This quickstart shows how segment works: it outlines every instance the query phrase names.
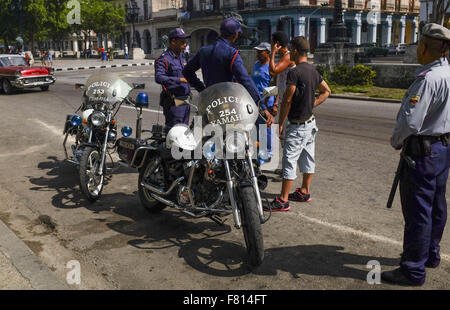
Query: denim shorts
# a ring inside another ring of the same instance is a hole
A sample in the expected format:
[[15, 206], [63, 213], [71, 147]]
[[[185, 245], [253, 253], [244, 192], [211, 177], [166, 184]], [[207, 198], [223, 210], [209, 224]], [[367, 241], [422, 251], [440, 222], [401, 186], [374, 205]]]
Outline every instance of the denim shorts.
[[285, 140], [283, 150], [282, 166], [283, 178], [289, 180], [295, 180], [297, 176], [296, 173], [297, 167], [297, 163], [301, 173], [313, 174], [315, 171], [315, 137], [318, 130], [314, 119], [311, 123], [299, 125], [293, 124], [289, 124], [285, 131]]

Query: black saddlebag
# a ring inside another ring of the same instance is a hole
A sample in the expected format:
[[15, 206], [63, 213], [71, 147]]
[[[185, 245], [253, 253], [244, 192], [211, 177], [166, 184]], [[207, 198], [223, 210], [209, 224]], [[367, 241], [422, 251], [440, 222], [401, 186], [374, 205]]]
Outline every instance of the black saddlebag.
[[[142, 140], [130, 137], [122, 137], [116, 141], [117, 152], [121, 160], [125, 162], [129, 165], [131, 165], [133, 159], [136, 151], [141, 147], [145, 146], [145, 142]], [[133, 163], [133, 167], [139, 166], [144, 158], [145, 150], [140, 150], [137, 154], [135, 159]]]

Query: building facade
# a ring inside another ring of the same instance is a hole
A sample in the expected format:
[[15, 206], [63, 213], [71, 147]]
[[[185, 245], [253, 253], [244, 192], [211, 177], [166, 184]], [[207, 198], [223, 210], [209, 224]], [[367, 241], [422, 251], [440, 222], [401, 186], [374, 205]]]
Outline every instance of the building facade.
[[[302, 34], [310, 40], [312, 52], [319, 44], [327, 42], [329, 29], [333, 20], [333, 12], [334, 0], [207, 0], [185, 0], [185, 10], [190, 13], [190, 23], [193, 24], [198, 17], [233, 11], [238, 12], [244, 19], [247, 25], [258, 29], [258, 40], [270, 42], [270, 37], [273, 32], [280, 30], [284, 31], [291, 38]], [[367, 43], [374, 43], [381, 46], [389, 44], [412, 43], [417, 41], [420, 6], [420, 0], [342, 0], [344, 12], [343, 17], [346, 25], [350, 42], [359, 45]], [[216, 27], [210, 30], [218, 31]]]
[[[272, 33], [279, 30], [285, 31], [290, 38], [300, 35], [307, 37], [310, 41], [312, 52], [318, 45], [327, 41], [329, 29], [333, 20], [333, 12], [334, 0], [135, 0], [140, 9], [135, 33], [137, 44], [151, 57], [156, 57], [161, 53], [163, 46], [162, 38], [172, 29], [181, 26], [192, 35], [190, 42], [191, 51], [195, 52], [202, 46], [208, 43], [218, 35], [220, 22], [225, 15], [235, 12], [241, 15], [246, 25], [257, 29], [255, 36], [257, 41], [252, 42], [265, 41], [269, 42]], [[419, 18], [421, 5], [419, 0], [343, 0], [343, 18], [347, 27], [349, 41], [358, 45], [373, 43], [382, 46], [389, 44], [414, 43], [418, 40]], [[127, 24], [123, 40], [131, 46], [132, 40], [131, 25]], [[248, 45], [251, 41], [246, 40], [242, 45]], [[128, 5], [129, 1], [122, 1], [124, 5]]]

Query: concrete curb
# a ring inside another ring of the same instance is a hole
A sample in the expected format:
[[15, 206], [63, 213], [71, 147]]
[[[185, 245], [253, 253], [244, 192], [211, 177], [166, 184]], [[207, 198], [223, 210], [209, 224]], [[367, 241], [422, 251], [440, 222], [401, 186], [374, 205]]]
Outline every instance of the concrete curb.
[[338, 95], [340, 94], [334, 95], [333, 94], [328, 98], [341, 99], [357, 100], [362, 101], [373, 101], [378, 102], [395, 103], [399, 103], [403, 102], [401, 100], [393, 99], [382, 98], [364, 97], [360, 96], [344, 95]]
[[0, 251], [6, 254], [14, 268], [19, 272], [22, 277], [28, 281], [33, 289], [38, 290], [68, 290], [69, 288], [64, 282], [57, 278], [56, 274], [49, 269], [31, 250], [24, 242], [20, 239], [0, 220]]
[[145, 62], [143, 63], [138, 63], [122, 64], [102, 65], [95, 66], [75, 67], [55, 68], [55, 72], [68, 71], [90, 70], [95, 69], [111, 68], [130, 67], [147, 66], [151, 66], [155, 63], [151, 62]]

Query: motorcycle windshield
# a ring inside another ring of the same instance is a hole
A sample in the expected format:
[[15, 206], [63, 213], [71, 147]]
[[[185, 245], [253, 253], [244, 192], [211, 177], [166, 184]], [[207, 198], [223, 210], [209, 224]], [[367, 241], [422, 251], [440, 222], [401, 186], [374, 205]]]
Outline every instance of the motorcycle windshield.
[[257, 106], [248, 92], [241, 84], [229, 82], [224, 82], [222, 83], [214, 84], [200, 93], [198, 107], [200, 115], [207, 119], [208, 123], [221, 126], [224, 131], [229, 126], [246, 131], [251, 131], [258, 117], [259, 113]]
[[117, 74], [106, 72], [99, 73], [94, 73], [87, 81], [85, 85], [85, 92], [87, 99], [89, 103], [99, 103], [99, 102], [111, 104], [122, 101], [125, 97], [126, 98], [132, 89], [129, 85], [116, 75]]

